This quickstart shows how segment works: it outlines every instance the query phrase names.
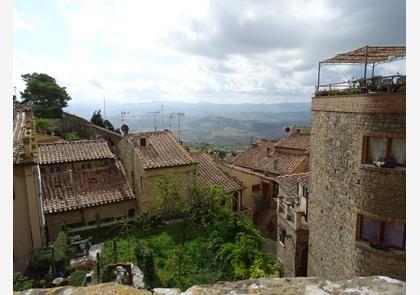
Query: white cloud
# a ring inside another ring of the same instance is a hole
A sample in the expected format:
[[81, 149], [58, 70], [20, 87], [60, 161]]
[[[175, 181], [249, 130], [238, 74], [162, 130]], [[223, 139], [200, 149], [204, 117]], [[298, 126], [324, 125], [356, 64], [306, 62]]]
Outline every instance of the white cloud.
[[25, 30], [32, 31], [32, 32], [37, 30], [37, 26], [36, 26], [35, 22], [34, 22], [28, 18], [27, 17], [26, 15], [19, 11], [15, 9], [13, 9], [13, 28], [16, 30]]

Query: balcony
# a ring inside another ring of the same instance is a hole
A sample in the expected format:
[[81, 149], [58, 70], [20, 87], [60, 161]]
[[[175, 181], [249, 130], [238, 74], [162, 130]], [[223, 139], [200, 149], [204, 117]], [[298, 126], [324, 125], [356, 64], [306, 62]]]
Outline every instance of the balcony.
[[406, 76], [397, 74], [398, 75], [386, 76], [375, 76], [372, 78], [363, 79], [365, 78], [356, 79], [352, 79], [347, 81], [335, 83], [325, 84], [317, 86], [315, 92], [315, 97], [336, 96], [350, 96], [371, 94], [382, 93], [398, 93], [405, 94], [406, 88]]

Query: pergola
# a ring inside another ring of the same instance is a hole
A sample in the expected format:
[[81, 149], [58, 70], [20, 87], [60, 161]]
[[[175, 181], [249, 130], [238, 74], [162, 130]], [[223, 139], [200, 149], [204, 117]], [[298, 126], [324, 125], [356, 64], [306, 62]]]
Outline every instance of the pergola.
[[339, 54], [334, 57], [319, 62], [318, 73], [317, 91], [319, 91], [321, 66], [323, 65], [340, 64], [364, 64], [364, 79], [366, 82], [367, 67], [368, 65], [372, 66], [372, 76], [373, 78], [375, 65], [390, 62], [395, 60], [404, 59], [406, 55], [406, 46], [367, 46], [345, 53]]

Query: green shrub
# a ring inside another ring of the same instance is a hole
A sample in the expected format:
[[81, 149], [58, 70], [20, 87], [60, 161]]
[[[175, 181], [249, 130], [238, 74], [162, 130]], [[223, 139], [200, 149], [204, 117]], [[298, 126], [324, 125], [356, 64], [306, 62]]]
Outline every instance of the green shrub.
[[67, 233], [63, 231], [60, 231], [54, 243], [54, 257], [56, 262], [67, 260], [70, 252], [70, 246], [69, 246]]
[[68, 132], [64, 134], [64, 139], [67, 141], [71, 141], [80, 140], [80, 138], [77, 132]]
[[28, 278], [23, 276], [22, 273], [18, 272], [17, 272], [13, 274], [13, 290], [16, 291], [21, 291], [29, 289], [33, 287], [34, 281], [34, 280]]
[[82, 270], [79, 270], [70, 275], [69, 280], [69, 285], [74, 286], [82, 286], [83, 282], [84, 282], [85, 278], [87, 272]]
[[144, 275], [144, 280], [146, 288], [151, 288], [155, 287], [156, 281], [157, 281], [155, 269], [154, 258], [154, 252], [145, 240], [139, 240], [136, 246], [135, 252], [138, 266], [142, 271]]

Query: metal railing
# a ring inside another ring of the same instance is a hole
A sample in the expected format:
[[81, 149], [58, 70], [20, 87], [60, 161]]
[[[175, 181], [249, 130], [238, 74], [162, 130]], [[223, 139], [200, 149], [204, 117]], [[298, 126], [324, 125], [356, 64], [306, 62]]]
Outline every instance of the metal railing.
[[391, 93], [396, 92], [401, 93], [405, 93], [406, 77], [405, 75], [393, 75], [391, 76], [376, 76], [372, 78], [360, 79], [353, 79], [346, 81], [334, 83], [325, 84], [316, 86], [315, 91], [315, 96], [330, 96], [349, 95], [353, 95], [369, 93]]

